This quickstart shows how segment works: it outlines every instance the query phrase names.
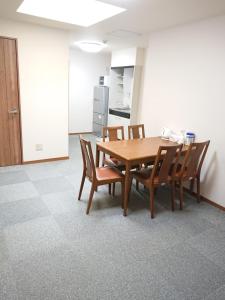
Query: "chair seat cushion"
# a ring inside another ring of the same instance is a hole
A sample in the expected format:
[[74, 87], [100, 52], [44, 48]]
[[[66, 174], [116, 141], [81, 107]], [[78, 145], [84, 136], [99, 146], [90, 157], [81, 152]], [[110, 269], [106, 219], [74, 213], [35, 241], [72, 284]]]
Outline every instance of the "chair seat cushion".
[[137, 176], [143, 179], [149, 179], [151, 175], [152, 169], [148, 168], [142, 168], [142, 169], [134, 171], [132, 173], [133, 176], [137, 177]]
[[125, 166], [123, 162], [115, 158], [111, 157], [109, 158], [105, 158], [104, 163], [106, 165], [112, 167], [118, 168], [120, 170], [125, 170]]
[[[143, 169], [135, 171], [132, 171], [132, 177], [133, 177], [142, 183], [146, 186], [148, 186], [150, 182], [149, 182], [152, 171], [152, 168], [143, 168]], [[155, 176], [153, 184], [156, 185], [162, 185], [166, 183], [166, 182], [159, 182], [159, 177], [157, 176]], [[171, 176], [168, 176], [167, 181], [168, 182], [171, 181]]]
[[[112, 167], [114, 167], [120, 170], [121, 171], [125, 171], [126, 168], [124, 163], [121, 161], [115, 158], [109, 157], [111, 158], [106, 158], [104, 162], [105, 164], [106, 165]], [[132, 165], [132, 169], [139, 169], [140, 167], [140, 165], [136, 164], [134, 165]]]
[[124, 175], [118, 171], [114, 168], [108, 167], [99, 167], [101, 168], [96, 168], [96, 177], [98, 181], [112, 181], [110, 182], [123, 181], [124, 179]]

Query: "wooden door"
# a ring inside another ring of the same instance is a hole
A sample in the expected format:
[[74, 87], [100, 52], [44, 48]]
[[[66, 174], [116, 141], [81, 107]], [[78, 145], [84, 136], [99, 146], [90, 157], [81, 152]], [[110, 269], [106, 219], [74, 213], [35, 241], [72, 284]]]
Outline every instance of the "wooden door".
[[13, 39], [3, 38], [0, 37], [0, 166], [4, 166], [20, 164], [22, 163], [21, 133], [20, 118], [19, 90], [18, 83], [17, 53], [17, 47], [16, 40]]

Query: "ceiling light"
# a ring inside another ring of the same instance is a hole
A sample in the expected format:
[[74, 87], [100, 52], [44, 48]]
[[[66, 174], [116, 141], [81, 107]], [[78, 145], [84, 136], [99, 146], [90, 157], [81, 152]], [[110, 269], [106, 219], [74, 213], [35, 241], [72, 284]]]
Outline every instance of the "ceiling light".
[[88, 52], [95, 53], [99, 52], [106, 47], [108, 46], [104, 43], [96, 41], [78, 41], [80, 42], [75, 42], [74, 44], [79, 47], [82, 51]]
[[20, 6], [17, 10], [17, 12], [21, 13], [35, 16], [71, 24], [76, 25], [87, 27], [97, 23], [101, 21], [116, 15], [126, 10], [126, 9], [96, 0], [24, 0]]

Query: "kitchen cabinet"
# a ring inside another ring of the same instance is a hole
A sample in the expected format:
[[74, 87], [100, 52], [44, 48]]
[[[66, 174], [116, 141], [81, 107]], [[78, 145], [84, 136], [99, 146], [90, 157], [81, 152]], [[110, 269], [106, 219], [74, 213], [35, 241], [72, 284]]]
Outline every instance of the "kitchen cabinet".
[[142, 66], [143, 65], [144, 53], [144, 49], [140, 48], [128, 48], [124, 49], [115, 51], [112, 52], [111, 65], [111, 67], [138, 66], [138, 65]]

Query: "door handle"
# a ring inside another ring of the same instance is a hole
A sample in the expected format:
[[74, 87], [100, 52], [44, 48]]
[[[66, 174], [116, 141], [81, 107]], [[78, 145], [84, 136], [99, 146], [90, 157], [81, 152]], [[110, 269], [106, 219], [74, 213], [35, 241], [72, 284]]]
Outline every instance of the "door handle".
[[18, 114], [18, 112], [17, 108], [13, 108], [7, 112], [10, 114]]

